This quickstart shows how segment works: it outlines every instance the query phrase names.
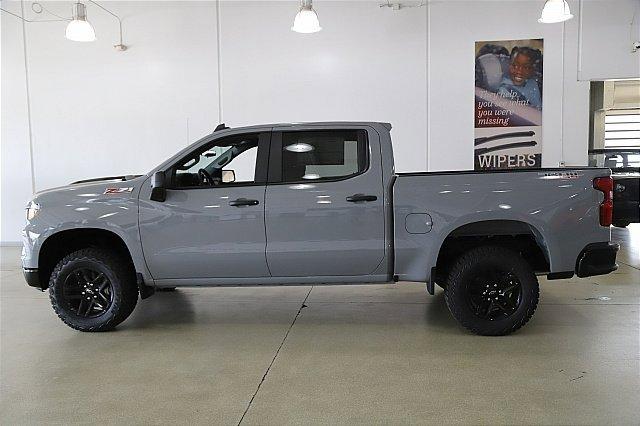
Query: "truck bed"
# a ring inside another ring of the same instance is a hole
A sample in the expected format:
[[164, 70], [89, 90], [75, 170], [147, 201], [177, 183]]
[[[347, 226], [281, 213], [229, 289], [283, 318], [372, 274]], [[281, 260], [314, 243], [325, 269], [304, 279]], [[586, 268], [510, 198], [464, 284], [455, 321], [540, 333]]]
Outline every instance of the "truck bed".
[[599, 205], [604, 195], [593, 187], [593, 178], [611, 175], [608, 168], [580, 168], [550, 168], [531, 170], [459, 171], [407, 173], [398, 173], [393, 187], [395, 259], [394, 267], [400, 280], [413, 280], [420, 277], [430, 279], [429, 265], [436, 264], [439, 249], [446, 238], [467, 224], [486, 221], [487, 226], [502, 222], [527, 227], [546, 249], [551, 273], [573, 271], [579, 254], [589, 243], [610, 241], [610, 229], [599, 225]]

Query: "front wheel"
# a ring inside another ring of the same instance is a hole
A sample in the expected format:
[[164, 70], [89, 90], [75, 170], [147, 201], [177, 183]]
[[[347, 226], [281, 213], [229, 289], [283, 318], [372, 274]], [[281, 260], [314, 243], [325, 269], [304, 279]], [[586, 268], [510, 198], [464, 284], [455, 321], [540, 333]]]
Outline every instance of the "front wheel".
[[527, 323], [535, 311], [539, 298], [539, 287], [537, 279], [529, 264], [517, 253], [507, 248], [487, 246], [473, 249], [460, 256], [453, 264], [448, 277], [445, 292], [445, 299], [448, 307], [452, 314], [461, 325], [476, 334], [483, 335], [506, 335], [518, 329]]
[[64, 257], [55, 267], [51, 275], [49, 286], [50, 299], [54, 310], [61, 320], [70, 327], [82, 331], [104, 331], [112, 329], [127, 318], [132, 312], [137, 302], [138, 292], [135, 280], [135, 274], [129, 264], [108, 251], [100, 249], [88, 248], [76, 251]]

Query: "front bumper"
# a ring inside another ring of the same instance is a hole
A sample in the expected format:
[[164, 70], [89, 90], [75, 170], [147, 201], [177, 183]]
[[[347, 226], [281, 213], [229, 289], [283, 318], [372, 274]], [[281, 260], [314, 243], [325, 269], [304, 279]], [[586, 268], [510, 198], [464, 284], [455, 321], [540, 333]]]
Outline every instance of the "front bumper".
[[618, 269], [616, 261], [616, 256], [619, 249], [619, 244], [610, 242], [601, 242], [587, 245], [582, 251], [579, 256], [576, 265], [576, 275], [581, 278], [597, 275], [607, 274]]
[[27, 268], [23, 268], [23, 274], [26, 281], [29, 286], [36, 288], [42, 291], [44, 291], [42, 288], [38, 269]]

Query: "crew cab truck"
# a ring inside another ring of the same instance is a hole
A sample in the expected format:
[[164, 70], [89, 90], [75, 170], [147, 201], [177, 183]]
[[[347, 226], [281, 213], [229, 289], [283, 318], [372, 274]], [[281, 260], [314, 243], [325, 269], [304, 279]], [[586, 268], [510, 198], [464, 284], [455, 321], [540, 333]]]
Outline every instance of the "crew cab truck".
[[80, 331], [100, 331], [114, 328], [129, 316], [138, 301], [156, 290], [190, 286], [260, 286], [424, 282], [432, 295], [436, 284], [444, 288], [446, 304], [459, 323], [476, 334], [505, 335], [523, 326], [532, 316], [539, 300], [538, 274], [554, 279], [605, 274], [616, 269], [617, 244], [611, 243], [612, 182], [609, 168], [574, 168], [481, 172], [395, 173], [389, 124], [370, 122], [279, 124], [230, 129], [222, 126], [144, 175], [89, 180], [38, 193], [28, 207], [22, 261], [27, 284], [49, 292], [54, 311], [69, 326]]

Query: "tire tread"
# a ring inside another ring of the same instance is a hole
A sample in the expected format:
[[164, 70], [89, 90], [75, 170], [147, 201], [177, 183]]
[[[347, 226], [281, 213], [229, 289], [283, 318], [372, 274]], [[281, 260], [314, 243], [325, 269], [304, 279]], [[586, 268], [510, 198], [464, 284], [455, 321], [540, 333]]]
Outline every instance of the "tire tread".
[[[451, 313], [462, 326], [475, 334], [495, 336], [509, 334], [524, 326], [531, 318], [535, 312], [539, 299], [539, 286], [534, 273], [527, 262], [517, 253], [507, 248], [496, 246], [482, 246], [470, 250], [460, 256], [454, 263], [447, 278], [445, 293], [445, 301]], [[521, 268], [535, 283], [529, 290], [531, 298], [524, 314], [520, 314], [520, 318], [512, 324], [506, 324], [499, 327], [497, 322], [488, 327], [465, 313], [465, 306], [456, 302], [463, 294], [462, 277], [464, 273], [480, 260], [489, 258], [502, 258], [505, 264], [514, 264], [514, 267]]]
[[[135, 281], [135, 275], [127, 263], [117, 255], [107, 250], [99, 248], [83, 248], [66, 255], [58, 262], [51, 274], [49, 282], [49, 297], [55, 313], [65, 324], [74, 329], [85, 332], [98, 332], [111, 330], [126, 319], [133, 311], [137, 303], [138, 291]], [[61, 307], [55, 292], [57, 280], [66, 266], [75, 261], [87, 261], [99, 263], [112, 270], [119, 280], [122, 292], [121, 297], [114, 297], [113, 303], [108, 313], [110, 317], [101, 322], [94, 325], [87, 325], [73, 320]]]

